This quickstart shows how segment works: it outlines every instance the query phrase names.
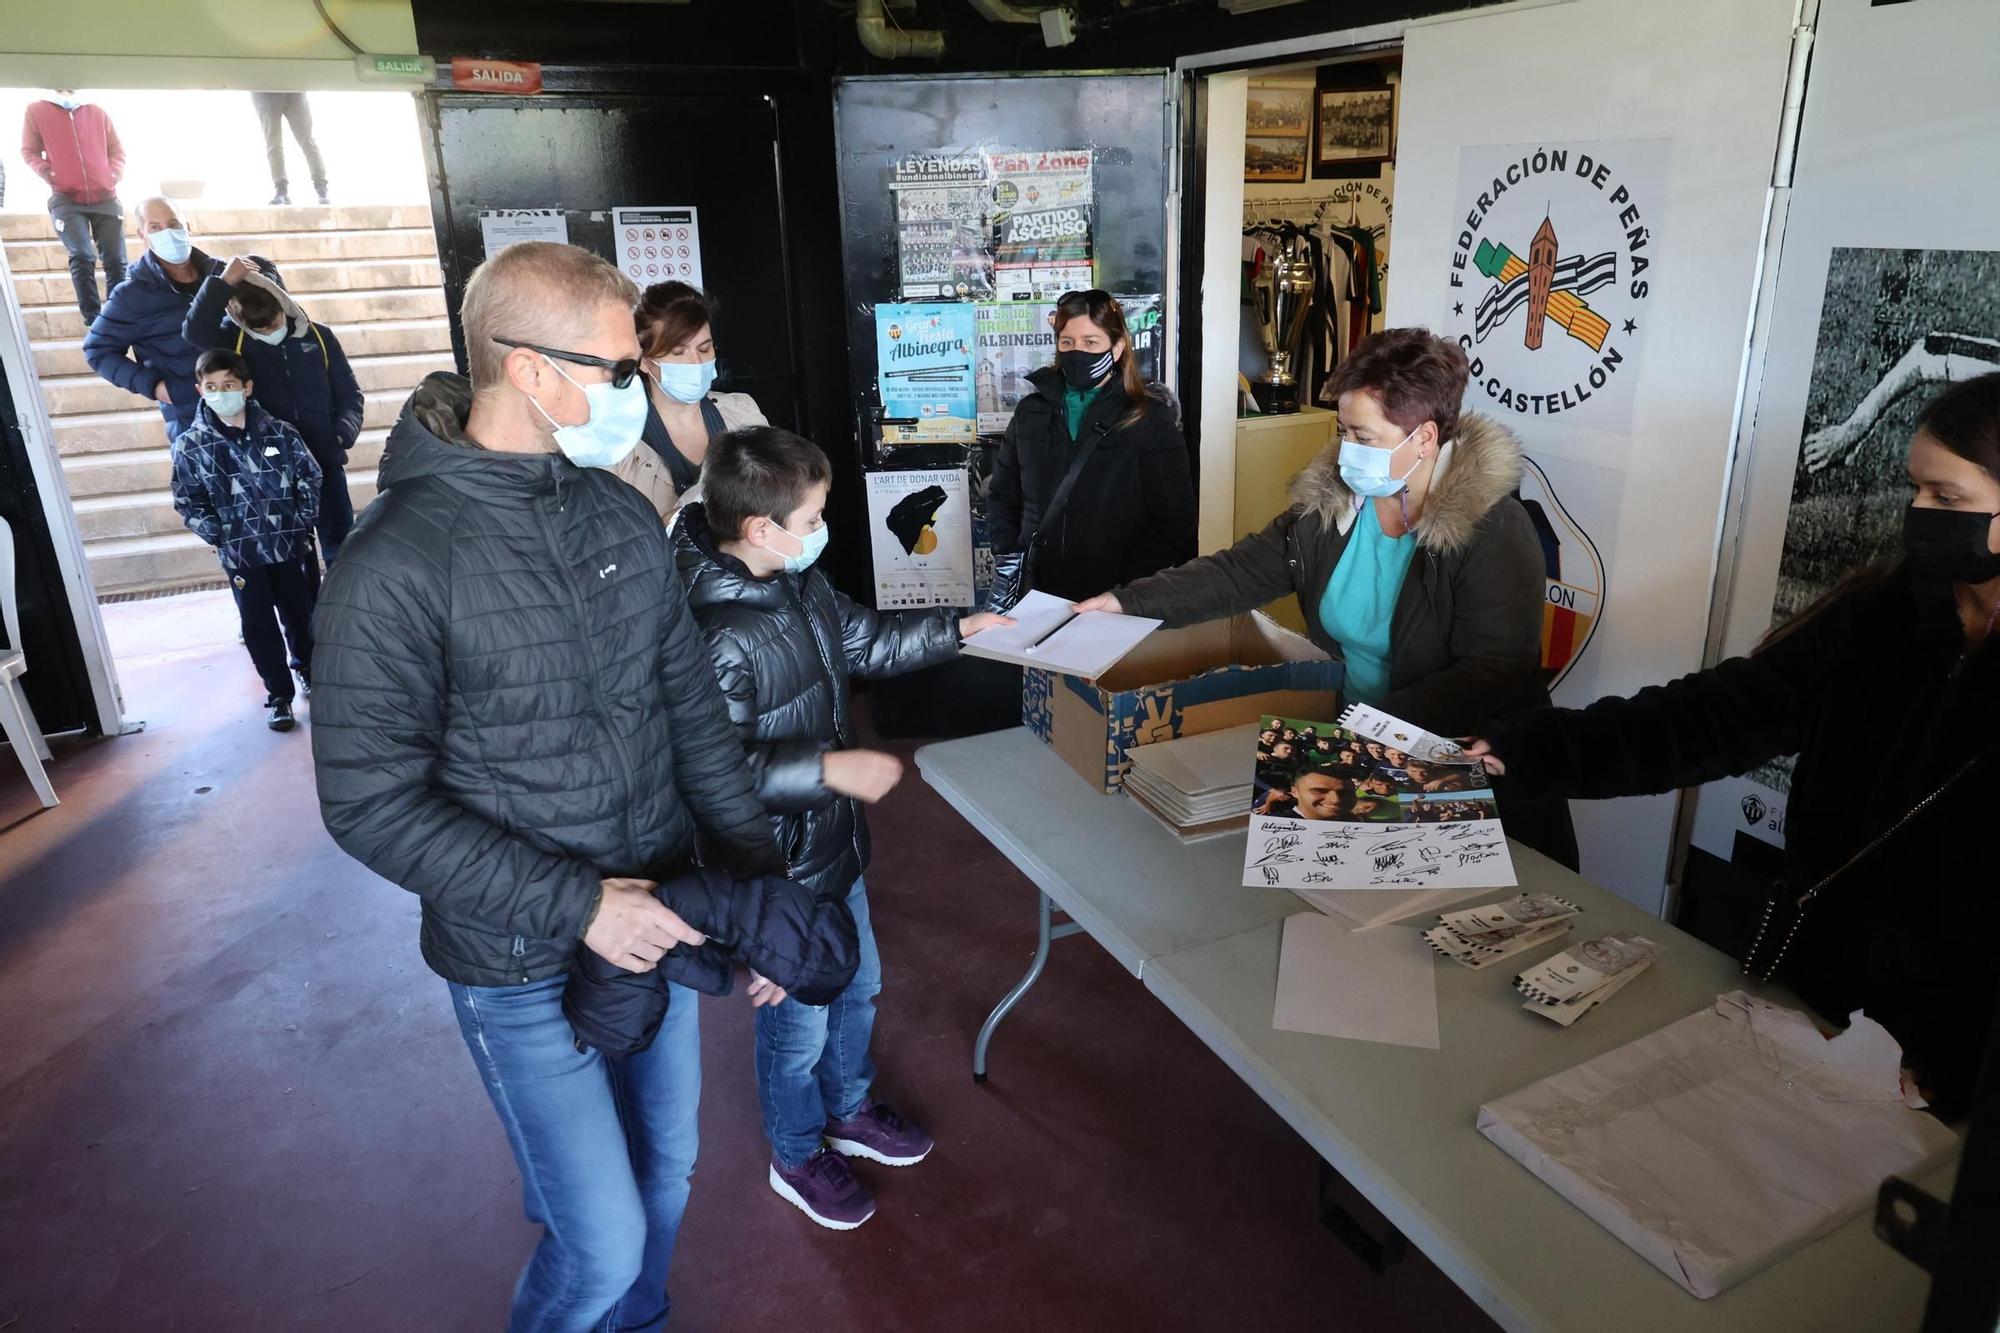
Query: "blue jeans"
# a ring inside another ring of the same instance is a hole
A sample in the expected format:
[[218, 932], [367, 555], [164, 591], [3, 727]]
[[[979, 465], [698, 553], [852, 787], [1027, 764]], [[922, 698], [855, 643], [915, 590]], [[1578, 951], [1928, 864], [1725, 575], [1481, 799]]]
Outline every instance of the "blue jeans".
[[803, 1164], [821, 1145], [824, 1126], [831, 1119], [846, 1119], [859, 1111], [867, 1099], [875, 1071], [868, 1049], [875, 1017], [875, 999], [882, 985], [881, 963], [871, 925], [864, 883], [858, 877], [847, 897], [859, 941], [859, 965], [851, 982], [828, 1006], [814, 1007], [790, 1000], [755, 1011], [755, 1069], [765, 1131], [777, 1160], [791, 1169]]
[[635, 1056], [612, 1059], [593, 1049], [581, 1052], [560, 1007], [566, 976], [523, 985], [486, 988], [450, 984], [457, 1021], [508, 1136], [522, 1178], [524, 1213], [545, 1231], [515, 1287], [508, 1333], [612, 1333], [657, 1327], [667, 1315], [666, 1278], [678, 1228], [686, 1207], [697, 1149], [700, 1060], [697, 994], [671, 985], [669, 1010], [653, 1045]]

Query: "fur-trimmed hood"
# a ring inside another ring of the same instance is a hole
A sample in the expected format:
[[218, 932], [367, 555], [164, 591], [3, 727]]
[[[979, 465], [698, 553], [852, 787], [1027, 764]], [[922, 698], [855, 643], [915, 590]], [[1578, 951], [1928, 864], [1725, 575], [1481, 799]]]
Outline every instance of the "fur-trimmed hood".
[[[1489, 416], [1468, 413], [1461, 417], [1457, 434], [1442, 450], [1426, 504], [1414, 527], [1420, 545], [1442, 553], [1455, 553], [1467, 547], [1484, 516], [1517, 489], [1523, 468], [1519, 439], [1505, 426]], [[1341, 480], [1338, 468], [1338, 442], [1330, 445], [1292, 481], [1292, 503], [1346, 532], [1357, 511], [1356, 498]]]

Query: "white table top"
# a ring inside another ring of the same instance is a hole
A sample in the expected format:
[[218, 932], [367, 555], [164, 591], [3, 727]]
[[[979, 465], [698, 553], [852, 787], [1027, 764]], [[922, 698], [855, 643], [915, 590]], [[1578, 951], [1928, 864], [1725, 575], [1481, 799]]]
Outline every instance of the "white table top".
[[[1523, 889], [1559, 892], [1584, 907], [1586, 931], [1637, 929], [1663, 946], [1661, 960], [1620, 995], [1566, 1031], [1521, 1010], [1506, 967], [1477, 973], [1440, 961], [1437, 970], [1441, 1049], [1434, 1051], [1276, 1031], [1271, 1026], [1282, 919], [1310, 908], [1287, 892], [1240, 886], [1241, 835], [1184, 848], [1125, 797], [1097, 794], [1030, 733], [1020, 730], [925, 746], [916, 757], [924, 778], [1150, 989], [1329, 1162], [1505, 1328], [1606, 1333], [1692, 1329], [1805, 1330], [1914, 1328], [1921, 1317], [1927, 1278], [1873, 1236], [1866, 1216], [1711, 1301], [1695, 1300], [1476, 1132], [1477, 1106], [1675, 1021], [1745, 983], [1732, 959], [1519, 845], [1512, 846]], [[1922, 1183], [1943, 1193], [1953, 1172], [1948, 1168]], [[1524, 961], [1558, 951], [1553, 943]]]
[[1018, 729], [928, 745], [918, 749], [915, 760], [924, 779], [1133, 975], [1140, 976], [1146, 960], [1281, 920], [1305, 904], [1290, 894], [1256, 890], [1222, 893], [1196, 892], [1194, 885], [1233, 882], [1241, 877], [1243, 838], [1235, 836], [1183, 846], [1126, 796], [1097, 792], [1029, 731]]

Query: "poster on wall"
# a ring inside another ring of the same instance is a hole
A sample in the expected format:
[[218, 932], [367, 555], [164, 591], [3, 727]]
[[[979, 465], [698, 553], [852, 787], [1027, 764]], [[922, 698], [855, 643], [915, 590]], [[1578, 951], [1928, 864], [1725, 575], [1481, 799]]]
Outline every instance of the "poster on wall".
[[[1606, 593], [1606, 570], [1598, 542], [1589, 529], [1600, 525], [1582, 520], [1570, 509], [1550, 474], [1551, 467], [1561, 474], [1584, 466], [1553, 459], [1544, 464], [1524, 455], [1518, 495], [1534, 526], [1544, 563], [1544, 599], [1541, 632], [1541, 660], [1547, 685], [1552, 694], [1582, 661], [1601, 622]], [[1618, 478], [1611, 477], [1611, 498], [1616, 499]]]
[[1651, 318], [1647, 302], [1661, 278], [1659, 240], [1653, 230], [1664, 202], [1668, 140], [1627, 140], [1467, 146], [1460, 151], [1452, 247], [1446, 272], [1446, 328], [1471, 358], [1474, 403], [1498, 414], [1558, 418], [1565, 424], [1622, 435], [1631, 430], [1633, 401]]
[[873, 554], [874, 604], [880, 610], [973, 605], [975, 586], [970, 490], [966, 468], [923, 470], [884, 470], [865, 473], [870, 545]]
[[1094, 286], [1092, 222], [1094, 200], [1091, 150], [1077, 149], [986, 153], [986, 160], [995, 236], [995, 295], [1002, 300], [1053, 301], [1066, 292]]
[[992, 234], [986, 158], [981, 152], [912, 154], [897, 161], [891, 187], [895, 198], [899, 293], [905, 301], [928, 299], [989, 299], [993, 292]]
[[972, 442], [977, 431], [974, 356], [976, 337], [976, 304], [940, 303], [888, 303], [876, 305], [877, 385], [883, 416], [881, 440], [886, 444]]
[[489, 258], [510, 244], [533, 241], [568, 242], [567, 218], [561, 209], [507, 209], [482, 211], [479, 216], [484, 253]]
[[[1910, 488], [1905, 468], [1907, 447], [1923, 409], [1948, 384], [2000, 370], [2000, 251], [1834, 248], [1830, 256], [1770, 619], [1775, 627], [1811, 605], [1851, 570], [1897, 550]], [[1737, 832], [1782, 845], [1793, 760], [1785, 756], [1740, 777], [1708, 786], [1698, 806], [1695, 842], [1706, 851], [1728, 858]]]
[[701, 289], [703, 282], [697, 208], [690, 206], [625, 206], [612, 209], [613, 228], [619, 269], [642, 289], [664, 281], [679, 281]]
[[1121, 294], [1116, 298], [1122, 308], [1131, 344], [1131, 354], [1135, 358], [1141, 375], [1148, 383], [1161, 383], [1163, 371], [1163, 306], [1161, 293], [1144, 294]]
[[1049, 303], [991, 302], [977, 305], [976, 364], [977, 430], [982, 434], [1003, 434], [1018, 403], [1033, 390], [1027, 376], [1036, 369], [1054, 363], [1054, 334], [1049, 320], [1054, 308]]

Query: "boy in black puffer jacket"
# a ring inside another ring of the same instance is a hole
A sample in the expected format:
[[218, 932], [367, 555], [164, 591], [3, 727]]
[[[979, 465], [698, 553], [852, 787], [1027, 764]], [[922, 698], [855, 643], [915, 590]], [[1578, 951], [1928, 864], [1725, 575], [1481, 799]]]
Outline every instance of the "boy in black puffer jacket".
[[956, 656], [960, 639], [1006, 618], [938, 610], [877, 614], [846, 599], [812, 565], [828, 540], [823, 517], [832, 471], [822, 451], [781, 428], [755, 427], [729, 433], [712, 444], [704, 464], [701, 499], [679, 509], [673, 537], [676, 562], [789, 873], [826, 898], [846, 900], [860, 941], [860, 965], [851, 982], [830, 1005], [780, 1004], [756, 1012], [756, 1068], [765, 1128], [774, 1150], [768, 1178], [774, 1190], [825, 1227], [850, 1230], [873, 1215], [872, 1195], [851, 1173], [844, 1158], [857, 1155], [890, 1165], [913, 1165], [931, 1150], [930, 1138], [869, 1096], [873, 1071], [868, 1049], [881, 973], [863, 882], [869, 836], [858, 805], [880, 799], [901, 777], [901, 762], [885, 753], [853, 748], [848, 706], [849, 675], [877, 678], [922, 668]]

